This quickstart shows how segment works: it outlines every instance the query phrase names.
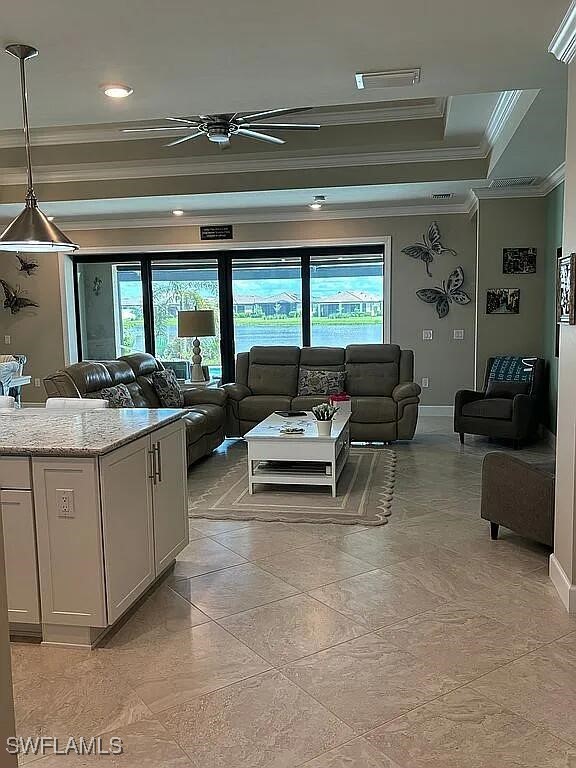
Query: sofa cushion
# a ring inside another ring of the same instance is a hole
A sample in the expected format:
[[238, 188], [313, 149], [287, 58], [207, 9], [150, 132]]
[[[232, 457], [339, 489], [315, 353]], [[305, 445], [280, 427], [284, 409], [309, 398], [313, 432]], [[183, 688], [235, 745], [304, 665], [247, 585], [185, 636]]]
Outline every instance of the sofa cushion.
[[248, 378], [248, 386], [254, 395], [282, 395], [297, 396], [297, 382], [300, 351], [299, 347], [279, 347], [253, 347], [250, 351]]
[[465, 404], [462, 408], [462, 415], [468, 417], [494, 419], [507, 420], [511, 420], [512, 416], [513, 400], [509, 398], [486, 398]]
[[162, 364], [151, 354], [142, 352], [138, 352], [120, 357], [119, 360], [124, 361], [133, 371], [136, 378], [140, 376], [147, 376], [154, 372], [163, 368]]
[[[101, 362], [80, 362], [71, 365], [65, 369], [64, 373], [71, 379], [81, 397], [83, 397], [92, 392], [98, 392], [103, 388], [113, 386], [113, 381], [106, 367]], [[58, 394], [72, 394], [72, 392], [64, 392]]]
[[345, 378], [345, 373], [342, 371], [334, 371], [319, 369], [306, 369], [301, 367], [299, 372], [298, 387], [298, 396], [313, 395], [323, 395], [338, 394], [344, 392]]
[[94, 392], [86, 394], [85, 397], [89, 399], [102, 399], [107, 400], [110, 408], [125, 408], [134, 407], [134, 403], [126, 384], [118, 384], [111, 387], [105, 387], [98, 392]]
[[516, 394], [530, 394], [531, 382], [505, 381], [489, 380], [486, 390], [486, 398], [504, 398], [513, 399]]
[[223, 426], [224, 422], [224, 411], [221, 406], [207, 403], [208, 404], [200, 404], [192, 406], [190, 412], [194, 413], [201, 414], [205, 417], [205, 431], [208, 433], [213, 433]]
[[352, 397], [352, 412], [351, 421], [357, 423], [365, 423], [369, 424], [395, 422], [397, 417], [397, 404], [392, 398], [386, 397], [377, 397], [361, 396], [359, 397]]
[[238, 406], [240, 419], [249, 422], [259, 422], [266, 418], [272, 413], [277, 410], [290, 410], [292, 398], [287, 396], [275, 395], [262, 395], [258, 396], [249, 396], [240, 401]]
[[163, 407], [172, 408], [182, 408], [184, 401], [183, 394], [180, 388], [174, 371], [170, 370], [164, 370], [160, 371], [156, 371], [151, 374], [151, 381]]
[[203, 439], [208, 430], [207, 427], [207, 419], [204, 413], [193, 411], [188, 411], [183, 418], [186, 426], [186, 441], [187, 445], [194, 443], [201, 439]]
[[311, 411], [312, 407], [327, 402], [328, 398], [327, 396], [311, 395], [299, 396], [292, 399], [291, 406], [291, 410], [300, 410]]
[[399, 382], [399, 372], [400, 350], [399, 345], [385, 344], [349, 345], [346, 349], [346, 391], [353, 396], [363, 396], [390, 397], [394, 388]]
[[344, 370], [345, 356], [345, 349], [336, 347], [302, 347], [300, 355], [300, 368], [332, 370]]

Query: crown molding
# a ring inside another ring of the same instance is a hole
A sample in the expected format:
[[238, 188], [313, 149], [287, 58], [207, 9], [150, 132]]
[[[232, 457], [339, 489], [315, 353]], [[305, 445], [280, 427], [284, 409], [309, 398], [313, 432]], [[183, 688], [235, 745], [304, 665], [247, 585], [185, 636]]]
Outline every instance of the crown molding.
[[[311, 111], [298, 120], [303, 123], [308, 121], [312, 123], [321, 122], [321, 126], [353, 125], [386, 122], [396, 122], [423, 119], [436, 119], [443, 118], [446, 112], [447, 98], [439, 97], [419, 104], [395, 102], [388, 106], [369, 109], [354, 109], [328, 113], [318, 113]], [[62, 126], [31, 129], [32, 145], [42, 146], [100, 143], [141, 140], [162, 139], [174, 134], [170, 131], [155, 132], [155, 136], [121, 132], [121, 128], [135, 126], [135, 121], [119, 123], [96, 125]], [[12, 148], [23, 146], [23, 133], [21, 129], [0, 131], [0, 149]], [[158, 120], [142, 120], [137, 124], [154, 126], [158, 125]]]
[[485, 136], [486, 141], [489, 146], [493, 147], [504, 129], [522, 95], [523, 90], [513, 90], [511, 91], [505, 91], [501, 92], [488, 123]]
[[490, 187], [472, 189], [471, 192], [478, 200], [489, 199], [498, 199], [527, 198], [531, 197], [540, 198], [546, 196], [561, 183], [565, 180], [565, 164], [563, 163], [545, 178], [541, 180], [537, 184], [522, 186], [494, 188]]
[[548, 194], [558, 186], [565, 180], [565, 163], [563, 163], [551, 173], [539, 184], [545, 196]]
[[[224, 160], [219, 158], [212, 160], [193, 158], [168, 158], [145, 161], [130, 161], [123, 163], [90, 163], [73, 165], [36, 166], [34, 171], [36, 183], [52, 183], [119, 180], [222, 174], [247, 173], [253, 172], [390, 165], [413, 163], [438, 162], [486, 159], [486, 148], [482, 146], [466, 147], [441, 147], [425, 149], [382, 152], [348, 153], [321, 155], [303, 153], [297, 156], [280, 156], [263, 158], [258, 156], [248, 158]], [[25, 183], [25, 169], [0, 168], [0, 179], [3, 186], [18, 185]]]
[[566, 14], [552, 40], [547, 51], [552, 54], [560, 61], [567, 64], [572, 63], [576, 57], [576, 0], [573, 0]]

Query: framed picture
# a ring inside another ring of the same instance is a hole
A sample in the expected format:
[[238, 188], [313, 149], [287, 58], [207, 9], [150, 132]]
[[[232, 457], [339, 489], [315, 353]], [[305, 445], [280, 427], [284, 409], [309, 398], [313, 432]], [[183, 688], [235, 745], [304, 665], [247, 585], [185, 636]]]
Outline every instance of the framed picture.
[[515, 275], [536, 273], [536, 266], [537, 248], [503, 248], [503, 274], [515, 274]]
[[557, 261], [557, 285], [556, 292], [557, 314], [557, 323], [576, 324], [575, 300], [576, 260], [576, 253], [572, 253], [568, 255], [560, 255]]
[[491, 289], [487, 291], [486, 314], [519, 314], [520, 294], [520, 290], [516, 288], [502, 288], [500, 289]]

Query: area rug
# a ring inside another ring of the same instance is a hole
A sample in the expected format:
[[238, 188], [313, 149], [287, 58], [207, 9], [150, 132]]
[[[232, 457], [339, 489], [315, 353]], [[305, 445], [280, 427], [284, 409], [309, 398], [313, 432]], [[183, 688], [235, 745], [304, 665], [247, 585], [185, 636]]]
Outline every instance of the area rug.
[[227, 467], [215, 466], [215, 472], [192, 473], [189, 494], [189, 517], [217, 520], [253, 520], [264, 521], [382, 525], [387, 522], [392, 502], [396, 467], [396, 453], [390, 448], [353, 448], [338, 483], [338, 496], [333, 499], [329, 488], [317, 486], [257, 485], [252, 496], [248, 492], [246, 451], [240, 451], [232, 458]]

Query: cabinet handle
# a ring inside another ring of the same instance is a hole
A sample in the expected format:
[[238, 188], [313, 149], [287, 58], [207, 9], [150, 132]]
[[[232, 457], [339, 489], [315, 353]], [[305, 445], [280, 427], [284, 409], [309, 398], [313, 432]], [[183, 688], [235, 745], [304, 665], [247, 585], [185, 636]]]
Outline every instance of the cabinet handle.
[[162, 482], [162, 463], [160, 443], [158, 441], [154, 446], [156, 457], [156, 472], [159, 484]]
[[151, 458], [151, 474], [148, 476], [151, 481], [152, 479], [155, 485], [157, 483], [156, 474], [157, 476], [156, 465], [156, 453], [154, 449], [149, 450], [148, 453]]

